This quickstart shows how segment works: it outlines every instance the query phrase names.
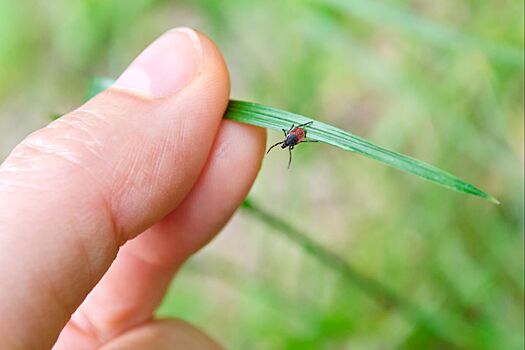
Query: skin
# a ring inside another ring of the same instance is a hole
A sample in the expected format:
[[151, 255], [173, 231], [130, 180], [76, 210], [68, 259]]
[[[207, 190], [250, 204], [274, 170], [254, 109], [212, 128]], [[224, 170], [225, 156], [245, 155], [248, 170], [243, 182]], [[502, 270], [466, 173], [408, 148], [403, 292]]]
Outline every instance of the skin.
[[257, 174], [264, 154], [265, 130], [222, 119], [229, 97], [229, 80], [227, 68], [216, 46], [203, 35], [198, 33], [203, 56], [196, 77], [176, 92], [160, 97], [117, 86], [110, 88], [74, 111], [29, 136], [15, 148], [0, 168], [0, 348], [5, 349], [91, 349], [95, 348], [112, 349], [219, 349], [218, 344], [185, 322], [174, 320], [154, 320], [152, 316], [176, 271], [190, 256], [213, 238], [243, 201]]

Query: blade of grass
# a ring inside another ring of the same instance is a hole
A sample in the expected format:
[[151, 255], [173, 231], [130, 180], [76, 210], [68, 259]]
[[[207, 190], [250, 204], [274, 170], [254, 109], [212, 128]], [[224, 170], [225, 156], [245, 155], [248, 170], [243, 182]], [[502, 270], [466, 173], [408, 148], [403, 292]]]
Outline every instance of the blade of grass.
[[[405, 155], [385, 149], [351, 133], [307, 117], [256, 103], [250, 102], [231, 100], [223, 118], [271, 129], [288, 129], [293, 124], [297, 125], [311, 121], [315, 122], [308, 128], [308, 138], [326, 143], [382, 162], [397, 169], [413, 174], [450, 189], [480, 197], [497, 204], [500, 204], [495, 198], [474, 186], [445, 171]], [[96, 78], [91, 81], [87, 97], [89, 99], [112, 84], [113, 80], [106, 78]]]
[[[413, 174], [453, 190], [481, 197], [499, 205], [497, 200], [481, 190], [457, 177], [435, 167], [405, 155], [383, 148], [355, 135], [319, 121], [315, 121], [312, 125], [308, 127], [308, 138], [320, 141], [375, 159], [400, 170]], [[288, 129], [291, 124], [298, 125], [313, 120], [300, 115], [255, 103], [231, 100], [224, 118], [273, 129]]]

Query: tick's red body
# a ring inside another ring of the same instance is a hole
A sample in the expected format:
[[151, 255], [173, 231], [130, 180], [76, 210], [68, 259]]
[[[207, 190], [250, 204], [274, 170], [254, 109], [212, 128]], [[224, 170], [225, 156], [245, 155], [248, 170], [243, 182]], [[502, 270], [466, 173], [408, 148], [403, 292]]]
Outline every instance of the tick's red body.
[[306, 130], [303, 128], [310, 125], [314, 122], [313, 121], [294, 127], [294, 125], [287, 131], [284, 129], [282, 129], [286, 138], [282, 141], [277, 143], [270, 147], [267, 153], [276, 146], [280, 144], [282, 149], [287, 148], [289, 149], [289, 155], [290, 153], [288, 166], [289, 168], [292, 160], [291, 150], [293, 150], [295, 145], [302, 142], [318, 142], [314, 140], [306, 140]]
[[299, 143], [303, 141], [306, 136], [306, 131], [303, 129], [298, 127], [293, 129], [292, 129], [287, 136], [287, 140], [290, 139], [292, 145], [293, 144], [294, 145]]

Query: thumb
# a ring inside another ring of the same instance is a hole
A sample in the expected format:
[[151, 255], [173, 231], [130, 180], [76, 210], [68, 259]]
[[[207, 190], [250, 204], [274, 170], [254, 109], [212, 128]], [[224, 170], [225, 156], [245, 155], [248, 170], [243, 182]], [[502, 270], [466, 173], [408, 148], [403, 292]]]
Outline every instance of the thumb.
[[119, 246], [152, 225], [174, 209], [191, 189], [204, 165], [228, 101], [229, 89], [228, 73], [221, 55], [210, 40], [190, 29], [177, 29], [168, 32], [155, 41], [134, 61], [113, 86], [79, 108], [31, 135], [16, 147], [0, 168], [0, 308], [2, 312], [0, 323], [0, 347], [47, 348], [51, 346], [71, 314], [100, 279], [115, 257]]

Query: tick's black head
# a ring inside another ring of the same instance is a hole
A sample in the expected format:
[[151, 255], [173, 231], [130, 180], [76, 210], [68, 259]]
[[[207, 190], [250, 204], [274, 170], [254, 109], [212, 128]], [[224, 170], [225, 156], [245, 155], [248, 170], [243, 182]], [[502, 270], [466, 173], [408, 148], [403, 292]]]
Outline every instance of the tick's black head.
[[284, 149], [285, 148], [290, 146], [294, 146], [298, 143], [299, 139], [297, 135], [293, 134], [288, 134], [281, 147]]

